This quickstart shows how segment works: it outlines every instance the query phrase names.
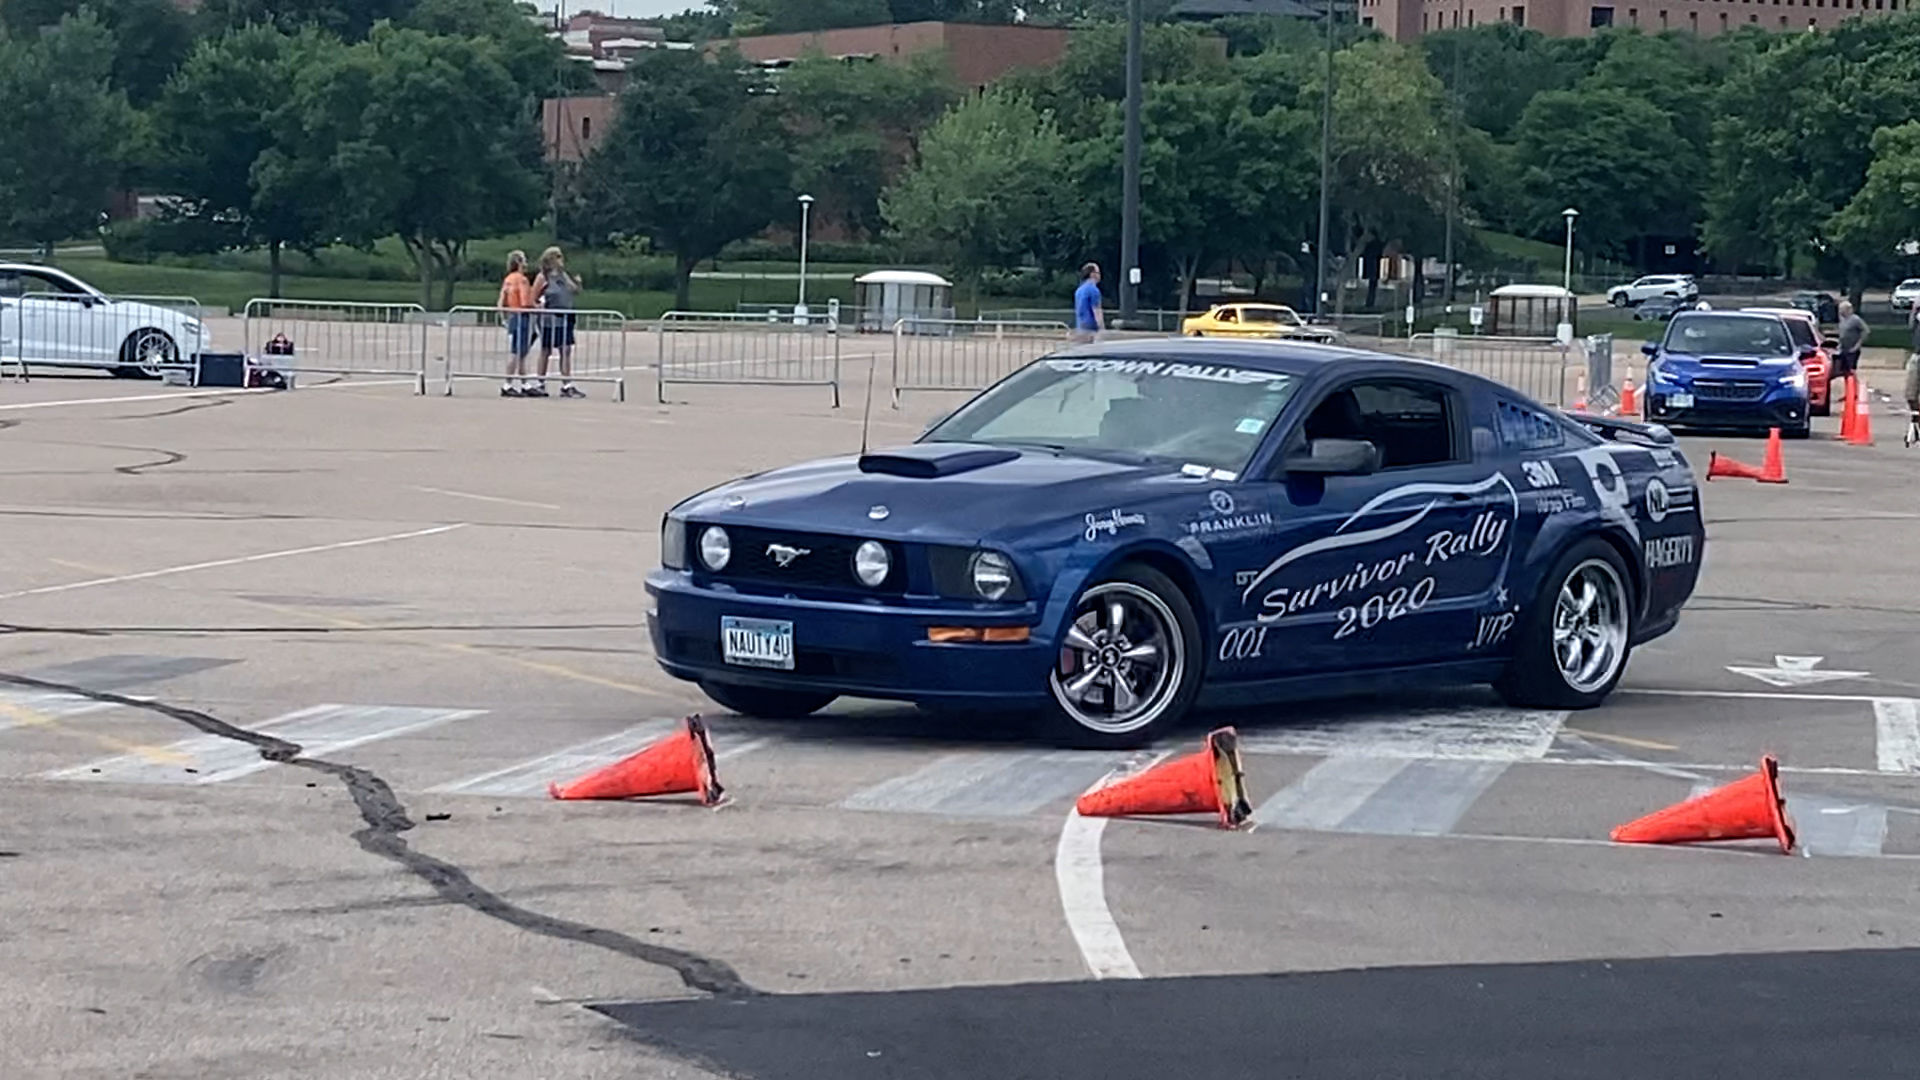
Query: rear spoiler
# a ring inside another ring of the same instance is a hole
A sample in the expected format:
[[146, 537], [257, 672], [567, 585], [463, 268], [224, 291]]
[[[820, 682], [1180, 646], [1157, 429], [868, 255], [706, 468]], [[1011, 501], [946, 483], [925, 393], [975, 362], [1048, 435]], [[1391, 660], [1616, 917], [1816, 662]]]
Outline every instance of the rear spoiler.
[[1669, 429], [1662, 425], [1641, 423], [1620, 419], [1573, 412], [1562, 412], [1567, 418], [1610, 441], [1621, 442], [1635, 442], [1643, 445], [1666, 447], [1676, 444], [1676, 438]]

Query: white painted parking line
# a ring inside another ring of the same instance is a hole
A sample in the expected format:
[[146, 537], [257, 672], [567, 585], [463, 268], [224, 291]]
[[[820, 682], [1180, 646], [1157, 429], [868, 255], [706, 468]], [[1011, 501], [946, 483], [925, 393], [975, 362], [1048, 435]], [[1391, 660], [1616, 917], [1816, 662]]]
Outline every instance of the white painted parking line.
[[[169, 744], [157, 759], [128, 753], [44, 774], [50, 780], [87, 780], [155, 784], [211, 784], [237, 779], [269, 768], [274, 764], [261, 758], [255, 746], [216, 736], [200, 735]], [[478, 715], [482, 711], [388, 706], [356, 706], [329, 704], [296, 711], [257, 725], [255, 729], [301, 746], [304, 757], [320, 757]]]
[[0, 732], [13, 727], [31, 726], [42, 719], [60, 719], [104, 711], [117, 707], [114, 703], [97, 701], [93, 699], [66, 693], [10, 690], [0, 692]]
[[982, 751], [945, 756], [916, 771], [889, 779], [846, 798], [840, 805], [852, 810], [994, 817], [1024, 815], [1078, 794], [1128, 758], [1124, 754], [1064, 751], [1044, 752], [1004, 752]]
[[464, 522], [401, 533], [197, 563], [135, 573], [97, 578], [0, 594], [0, 600], [61, 593], [80, 589], [138, 581], [209, 569], [221, 568], [303, 555], [329, 552], [440, 534], [464, 528]]
[[1451, 832], [1468, 810], [1511, 767], [1508, 761], [1413, 761], [1338, 825], [1339, 831], [1398, 835], [1437, 836]]
[[1808, 856], [1851, 857], [1876, 857], [1881, 856], [1887, 833], [1888, 809], [1884, 804], [1845, 801], [1815, 796], [1790, 796], [1786, 798], [1788, 814], [1794, 826], [1798, 845]]
[[1297, 781], [1265, 800], [1254, 812], [1253, 820], [1257, 825], [1307, 830], [1333, 831], [1413, 762], [1409, 758], [1340, 756], [1322, 761]]
[[1499, 761], [1539, 760], [1546, 755], [1569, 715], [1564, 711], [1487, 708], [1469, 708], [1409, 712], [1392, 716], [1361, 716], [1247, 731], [1241, 734], [1242, 752], [1314, 756]]
[[1920, 702], [1909, 698], [1883, 698], [1873, 700], [1876, 723], [1878, 766], [1882, 772], [1912, 773], [1920, 770]]

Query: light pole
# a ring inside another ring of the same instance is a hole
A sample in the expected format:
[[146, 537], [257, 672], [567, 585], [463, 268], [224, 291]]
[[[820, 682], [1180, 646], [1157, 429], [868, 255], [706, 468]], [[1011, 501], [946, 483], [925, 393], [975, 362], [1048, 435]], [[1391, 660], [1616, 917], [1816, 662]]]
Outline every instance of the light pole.
[[1143, 134], [1142, 129], [1143, 64], [1142, 51], [1143, 21], [1142, 0], [1129, 0], [1126, 60], [1125, 118], [1123, 176], [1123, 208], [1119, 323], [1121, 328], [1130, 328], [1136, 320], [1138, 308], [1141, 162]]
[[1571, 292], [1571, 275], [1573, 256], [1574, 233], [1575, 221], [1578, 216], [1578, 211], [1570, 207], [1562, 211], [1566, 226], [1565, 255], [1565, 261], [1563, 275], [1563, 288]]
[[799, 254], [799, 274], [798, 301], [795, 312], [797, 322], [804, 320], [807, 314], [806, 294], [807, 286], [807, 267], [810, 209], [815, 200], [810, 194], [802, 194], [797, 198], [801, 208], [801, 224]]
[[1326, 27], [1326, 66], [1323, 96], [1321, 144], [1321, 166], [1318, 235], [1316, 250], [1315, 297], [1314, 312], [1316, 316], [1324, 315], [1327, 298], [1328, 249], [1330, 234], [1330, 202], [1332, 131], [1333, 122], [1335, 15], [1334, 0], [1326, 0], [1324, 16]]

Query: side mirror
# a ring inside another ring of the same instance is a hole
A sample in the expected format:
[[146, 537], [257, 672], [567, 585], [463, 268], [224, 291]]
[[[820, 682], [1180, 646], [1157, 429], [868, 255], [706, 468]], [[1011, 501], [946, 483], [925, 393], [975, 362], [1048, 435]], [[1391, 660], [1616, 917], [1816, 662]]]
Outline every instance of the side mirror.
[[1318, 439], [1310, 442], [1306, 450], [1289, 454], [1282, 465], [1287, 473], [1317, 475], [1368, 475], [1380, 469], [1380, 451], [1373, 443], [1361, 440], [1335, 439]]
[[1640, 351], [1645, 355], [1651, 358], [1657, 355], [1660, 346], [1655, 342], [1650, 341], [1642, 343]]

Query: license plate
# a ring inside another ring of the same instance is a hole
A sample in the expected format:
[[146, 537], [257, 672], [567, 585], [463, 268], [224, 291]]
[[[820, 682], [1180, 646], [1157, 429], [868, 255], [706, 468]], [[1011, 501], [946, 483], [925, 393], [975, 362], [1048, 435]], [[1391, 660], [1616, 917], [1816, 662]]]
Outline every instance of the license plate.
[[1690, 393], [1676, 393], [1669, 396], [1669, 407], [1676, 409], [1687, 409], [1694, 407], [1694, 396]]
[[742, 666], [794, 670], [793, 630], [791, 622], [722, 616], [721, 627], [723, 660], [727, 663]]

